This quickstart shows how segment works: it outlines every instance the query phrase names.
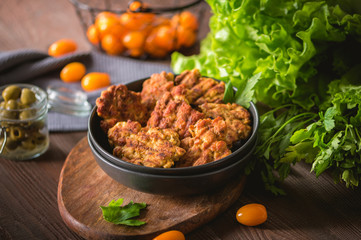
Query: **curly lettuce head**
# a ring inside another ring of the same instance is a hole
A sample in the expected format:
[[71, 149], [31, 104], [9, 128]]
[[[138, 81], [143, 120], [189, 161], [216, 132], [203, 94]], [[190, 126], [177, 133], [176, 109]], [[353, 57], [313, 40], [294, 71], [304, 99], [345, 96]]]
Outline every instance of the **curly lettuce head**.
[[[337, 5], [338, 1], [266, 0], [206, 0], [212, 9], [213, 15], [210, 20], [210, 34], [201, 42], [201, 51], [199, 55], [186, 57], [177, 52], [172, 55], [172, 66], [174, 71], [178, 73], [186, 69], [198, 68], [203, 75], [214, 77], [227, 82], [229, 81], [242, 92], [246, 87], [248, 80], [256, 74], [262, 73], [253, 89], [253, 94], [249, 100], [260, 101], [274, 107], [289, 103], [295, 103], [308, 110], [319, 102], [326, 93], [328, 83], [335, 79], [339, 79], [360, 61], [359, 57], [361, 53], [360, 41], [361, 31], [361, 16], [357, 14], [350, 14], [343, 10], [351, 5], [343, 0], [343, 9]], [[238, 94], [239, 98], [246, 94]]]

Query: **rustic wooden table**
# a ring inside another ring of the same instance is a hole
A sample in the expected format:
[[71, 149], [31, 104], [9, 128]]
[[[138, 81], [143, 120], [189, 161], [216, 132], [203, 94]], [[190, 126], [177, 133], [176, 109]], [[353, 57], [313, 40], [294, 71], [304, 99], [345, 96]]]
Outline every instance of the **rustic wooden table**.
[[[249, 179], [241, 196], [229, 209], [207, 224], [186, 235], [188, 240], [245, 239], [361, 239], [361, 189], [348, 189], [342, 184], [335, 184], [329, 175], [325, 174], [316, 179], [313, 173], [310, 173], [310, 166], [305, 164], [298, 164], [293, 169], [291, 174], [283, 184], [288, 196], [273, 196], [263, 191], [262, 188]], [[23, 162], [14, 162], [0, 158], [0, 239], [82, 239], [68, 228], [64, 223], [59, 213], [57, 202], [57, 190], [60, 172], [67, 156], [76, 143], [87, 134], [83, 132], [51, 133], [49, 150], [42, 156], [35, 160]], [[66, 0], [49, 1], [45, 0], [24, 1], [2, 0], [0, 4], [0, 51], [13, 50], [23, 48], [32, 48], [45, 51], [51, 42], [61, 38], [68, 37], [78, 42], [80, 50], [87, 50], [91, 49], [84, 36], [83, 32], [72, 5]], [[238, 208], [247, 203], [254, 202], [264, 204], [268, 211], [269, 218], [267, 222], [257, 227], [246, 227], [239, 224], [234, 217]]]

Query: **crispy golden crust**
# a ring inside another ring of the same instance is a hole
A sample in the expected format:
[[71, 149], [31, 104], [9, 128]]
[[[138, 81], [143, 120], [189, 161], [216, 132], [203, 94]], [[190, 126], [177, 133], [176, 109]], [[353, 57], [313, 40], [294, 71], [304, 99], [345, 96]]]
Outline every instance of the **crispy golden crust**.
[[198, 69], [194, 69], [192, 70], [186, 70], [184, 71], [176, 77], [174, 81], [175, 83], [175, 85], [184, 84], [185, 84], [188, 89], [192, 88], [198, 81], [201, 76], [199, 71]]
[[101, 128], [106, 132], [112, 127], [119, 121], [124, 121], [131, 120], [140, 122], [141, 124], [145, 124], [149, 116], [149, 113], [146, 107], [141, 102], [140, 92], [138, 93], [128, 90], [125, 85], [120, 84], [116, 86], [115, 85], [111, 86], [106, 90], [102, 92], [100, 97], [96, 101], [97, 109], [97, 113], [99, 117], [104, 118], [101, 122]]
[[[171, 92], [166, 92], [163, 96], [157, 103], [147, 123], [147, 126], [152, 127], [167, 128], [171, 128], [179, 134], [180, 139], [181, 139], [190, 135], [188, 130], [189, 126], [195, 123], [200, 119], [204, 118], [204, 115], [191, 107], [184, 98], [184, 95], [181, 94], [177, 95], [173, 91]], [[173, 97], [172, 93], [174, 94], [175, 94]]]
[[[225, 90], [225, 83], [223, 82], [217, 82], [217, 83], [208, 89], [205, 89], [204, 94], [202, 95], [193, 102], [194, 105], [199, 105], [207, 102], [210, 103], [223, 103], [223, 98]], [[211, 81], [215, 81], [216, 80], [211, 79]]]
[[110, 142], [114, 144], [113, 154], [123, 160], [139, 165], [150, 167], [169, 168], [173, 166], [174, 162], [178, 161], [181, 156], [185, 154], [185, 150], [179, 147], [180, 141], [177, 133], [171, 129], [149, 128], [150, 127], [141, 128], [139, 123], [130, 121], [126, 122], [119, 122], [112, 128], [109, 131], [108, 137]]
[[164, 93], [169, 91], [173, 88], [174, 84], [174, 75], [171, 73], [167, 73], [164, 71], [160, 73], [158, 73], [152, 74], [150, 78], [145, 81], [144, 80], [142, 91], [141, 93], [142, 103], [146, 105], [148, 109], [148, 110], [152, 111], [154, 108], [157, 100], [158, 100], [162, 97]]
[[215, 161], [231, 154], [231, 150], [228, 148], [227, 143], [223, 140], [227, 135], [227, 126], [224, 120], [220, 117], [213, 120], [209, 118], [200, 120], [194, 125], [190, 126], [190, 132], [193, 137], [188, 137], [181, 140], [181, 147], [186, 149], [186, 153], [177, 164], [177, 167], [195, 166]]
[[[250, 127], [251, 122], [250, 113], [243, 107], [237, 104], [233, 103], [222, 104], [212, 103], [205, 103], [199, 106], [199, 107], [206, 117], [215, 118], [219, 116], [223, 118], [230, 129], [230, 133], [226, 142], [234, 142], [242, 139], [246, 139], [250, 135], [251, 131], [251, 125]], [[230, 134], [233, 132], [235, 134]]]
[[224, 82], [218, 82], [215, 80], [210, 78], [202, 77], [197, 69], [194, 69], [190, 71], [189, 70], [185, 71], [176, 77], [174, 81], [176, 85], [184, 85], [187, 90], [186, 93], [186, 97], [189, 103], [196, 105], [202, 104], [206, 102], [217, 103], [223, 103], [223, 97], [225, 89], [225, 85]]
[[142, 127], [139, 122], [129, 120], [126, 122], [117, 122], [113, 127], [108, 130], [108, 138], [109, 142], [112, 147], [117, 146], [121, 146], [125, 144], [128, 137], [133, 134], [137, 134], [142, 128]]

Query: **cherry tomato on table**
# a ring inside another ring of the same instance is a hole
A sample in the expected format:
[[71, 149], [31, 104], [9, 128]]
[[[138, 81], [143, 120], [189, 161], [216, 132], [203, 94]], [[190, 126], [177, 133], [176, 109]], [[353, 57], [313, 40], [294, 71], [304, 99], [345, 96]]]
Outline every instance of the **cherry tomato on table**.
[[237, 221], [244, 225], [249, 226], [254, 226], [259, 225], [263, 223], [267, 220], [267, 213], [266, 209], [262, 204], [252, 203], [253, 204], [249, 204], [245, 205], [239, 209], [238, 210], [236, 216]]
[[86, 72], [86, 68], [83, 63], [77, 62], [73, 62], [68, 64], [61, 70], [60, 75], [60, 79], [67, 83], [80, 81], [85, 74]]
[[183, 233], [179, 231], [175, 230], [171, 230], [163, 233], [154, 238], [153, 240], [185, 240], [185, 237]]
[[81, 83], [82, 88], [86, 91], [91, 91], [108, 86], [109, 84], [110, 86], [110, 77], [107, 73], [97, 72], [92, 72], [87, 74], [82, 78]]
[[76, 51], [77, 47], [77, 45], [73, 40], [69, 39], [61, 39], [57, 41], [53, 43], [52, 43], [48, 49], [48, 54], [51, 56], [55, 57], [59, 57], [66, 54], [71, 53]]

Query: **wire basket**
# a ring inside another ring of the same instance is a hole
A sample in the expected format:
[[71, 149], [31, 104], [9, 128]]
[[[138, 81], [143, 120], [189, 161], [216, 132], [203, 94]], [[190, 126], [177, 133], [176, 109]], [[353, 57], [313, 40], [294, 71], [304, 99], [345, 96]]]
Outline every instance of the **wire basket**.
[[203, 0], [162, 0], [129, 1], [115, 0], [69, 0], [74, 6], [78, 17], [82, 25], [85, 34], [89, 42], [97, 49], [108, 54], [124, 56], [143, 59], [163, 59], [168, 58], [173, 51], [178, 51], [183, 53], [192, 52], [196, 49], [199, 42], [199, 27], [203, 22], [204, 9]]

